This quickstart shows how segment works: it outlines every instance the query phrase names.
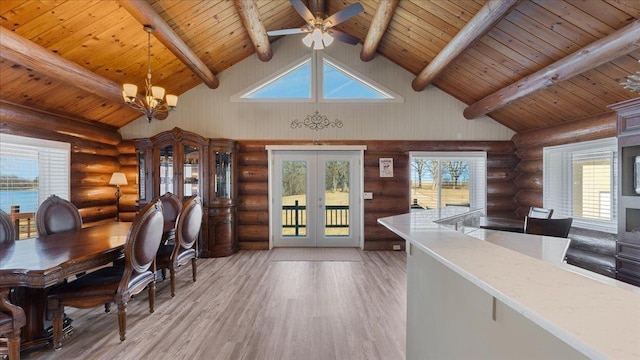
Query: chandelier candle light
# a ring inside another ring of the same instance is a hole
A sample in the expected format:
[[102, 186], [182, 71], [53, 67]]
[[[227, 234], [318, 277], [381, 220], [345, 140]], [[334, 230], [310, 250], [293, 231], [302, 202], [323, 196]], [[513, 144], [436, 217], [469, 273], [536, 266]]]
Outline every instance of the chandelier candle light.
[[167, 94], [165, 98], [165, 89], [158, 86], [152, 86], [151, 79], [151, 62], [150, 39], [151, 35], [155, 30], [153, 26], [149, 25], [144, 25], [144, 29], [148, 34], [148, 61], [147, 76], [145, 80], [145, 92], [144, 97], [137, 95], [137, 86], [129, 83], [123, 84], [123, 97], [126, 105], [144, 113], [150, 123], [153, 117], [160, 120], [167, 118], [168, 111], [175, 109], [177, 104], [178, 96]]

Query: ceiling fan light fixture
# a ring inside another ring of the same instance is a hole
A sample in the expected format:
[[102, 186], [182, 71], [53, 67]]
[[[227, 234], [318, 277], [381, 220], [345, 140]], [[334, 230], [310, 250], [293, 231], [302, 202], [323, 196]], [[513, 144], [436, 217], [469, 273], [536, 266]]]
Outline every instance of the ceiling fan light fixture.
[[313, 39], [312, 38], [311, 33], [308, 33], [302, 40], [305, 46], [310, 47], [311, 47], [313, 43]]
[[333, 42], [334, 40], [332, 36], [327, 32], [324, 32], [323, 36], [322, 37], [322, 41], [325, 47], [326, 47], [330, 46]]
[[322, 41], [323, 36], [323, 32], [320, 28], [316, 27], [313, 31], [311, 35], [311, 37], [314, 42], [318, 42]]
[[314, 44], [314, 50], [320, 50], [324, 49], [324, 47], [322, 41], [322, 40], [318, 41], [315, 41]]

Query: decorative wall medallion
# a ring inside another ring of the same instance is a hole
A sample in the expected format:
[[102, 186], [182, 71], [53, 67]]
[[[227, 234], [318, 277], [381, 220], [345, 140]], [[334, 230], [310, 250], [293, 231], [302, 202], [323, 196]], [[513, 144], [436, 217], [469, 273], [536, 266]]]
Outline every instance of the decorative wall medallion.
[[290, 126], [292, 129], [306, 127], [312, 130], [317, 131], [327, 128], [327, 127], [342, 128], [343, 124], [340, 120], [330, 121], [326, 115], [320, 115], [318, 111], [313, 114], [307, 115], [305, 119], [301, 121], [297, 119], [292, 122]]

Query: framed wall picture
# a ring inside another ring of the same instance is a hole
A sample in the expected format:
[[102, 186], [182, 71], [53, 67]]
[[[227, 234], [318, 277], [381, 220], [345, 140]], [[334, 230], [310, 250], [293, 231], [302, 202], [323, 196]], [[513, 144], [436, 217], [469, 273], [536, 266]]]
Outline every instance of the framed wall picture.
[[380, 177], [393, 177], [393, 158], [380, 158], [379, 161], [379, 169]]

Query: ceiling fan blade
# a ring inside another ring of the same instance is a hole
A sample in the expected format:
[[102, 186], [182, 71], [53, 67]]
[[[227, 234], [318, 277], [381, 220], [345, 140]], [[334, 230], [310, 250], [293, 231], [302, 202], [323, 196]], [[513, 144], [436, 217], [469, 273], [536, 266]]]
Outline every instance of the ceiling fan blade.
[[290, 29], [285, 29], [269, 31], [267, 33], [268, 36], [276, 36], [287, 35], [304, 33], [309, 32], [304, 28], [294, 28]]
[[360, 3], [355, 3], [343, 9], [332, 15], [323, 21], [323, 25], [327, 28], [333, 27], [334, 26], [351, 18], [364, 11], [364, 9]]
[[355, 37], [340, 31], [333, 29], [328, 29], [327, 31], [331, 36], [340, 41], [346, 43], [353, 45], [357, 45], [360, 41], [359, 39]]
[[315, 17], [313, 13], [309, 10], [301, 0], [290, 0], [291, 4], [298, 13], [306, 22], [310, 23], [314, 23], [315, 21]]

